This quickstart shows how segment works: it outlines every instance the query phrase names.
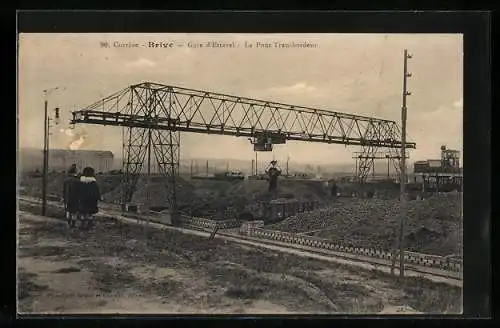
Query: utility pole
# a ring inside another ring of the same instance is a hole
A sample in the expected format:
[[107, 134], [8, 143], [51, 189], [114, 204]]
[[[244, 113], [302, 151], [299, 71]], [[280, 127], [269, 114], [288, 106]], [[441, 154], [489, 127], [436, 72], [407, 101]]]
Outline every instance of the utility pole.
[[255, 152], [255, 174], [257, 177], [258, 173], [258, 157], [257, 153], [258, 154], [256, 150]]
[[355, 167], [354, 178], [354, 182], [357, 183], [358, 181], [358, 157], [356, 157], [355, 162]]
[[[457, 235], [457, 245], [458, 249], [457, 251], [457, 255], [459, 255], [460, 260], [463, 260], [463, 236], [462, 232], [463, 222], [463, 209], [462, 211], [463, 202], [462, 191], [463, 189], [461, 185], [461, 191], [457, 193], [459, 200], [459, 218], [458, 216], [459, 221]], [[459, 272], [460, 273], [460, 277], [463, 278], [463, 268], [461, 268]]]
[[151, 204], [151, 197], [150, 193], [151, 181], [151, 158], [152, 136], [152, 131], [150, 126], [148, 129], [148, 140], [147, 167], [147, 172], [146, 193], [146, 201], [147, 205], [146, 212], [147, 210], [146, 231], [146, 244], [148, 241], [148, 235], [150, 222]]
[[47, 185], [48, 163], [48, 111], [47, 106], [48, 108], [47, 93], [45, 89], [44, 114], [44, 134], [43, 157], [42, 181], [42, 216], [45, 216], [46, 214], [47, 194], [46, 196], [47, 189]]
[[287, 158], [286, 167], [286, 174], [288, 178], [289, 175], [289, 161], [290, 157], [288, 154]]
[[60, 88], [55, 86], [55, 88], [43, 90], [44, 94], [44, 139], [43, 153], [42, 186], [42, 216], [46, 216], [47, 196], [47, 182], [48, 176], [49, 154], [49, 128], [48, 105], [48, 97], [51, 92]]
[[[407, 215], [406, 185], [406, 133], [407, 111], [407, 96], [412, 95], [407, 89], [407, 79], [412, 76], [408, 71], [407, 65], [408, 59], [413, 58], [408, 52], [406, 48], [404, 51], [404, 70], [402, 103], [401, 122], [401, 147], [400, 170], [400, 225], [398, 242], [399, 240], [399, 250], [400, 264], [399, 273], [400, 277], [404, 277], [404, 256], [405, 252], [404, 247], [404, 234], [405, 222]], [[394, 260], [391, 271], [394, 272]]]
[[387, 153], [387, 155], [385, 155], [387, 159], [387, 178], [389, 181], [390, 177], [390, 157]]

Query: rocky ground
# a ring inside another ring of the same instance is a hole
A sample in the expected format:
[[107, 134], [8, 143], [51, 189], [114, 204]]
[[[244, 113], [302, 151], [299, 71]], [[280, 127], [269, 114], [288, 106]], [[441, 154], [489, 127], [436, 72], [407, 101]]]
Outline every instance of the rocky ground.
[[[341, 197], [332, 203], [326, 187], [315, 181], [300, 181], [284, 180], [279, 183], [279, 196], [315, 199], [320, 202], [322, 208], [309, 213], [303, 213], [290, 217], [279, 223], [266, 227], [277, 230], [308, 234], [335, 241], [345, 245], [376, 248], [387, 250], [393, 247], [398, 226], [399, 214], [399, 202], [397, 198], [381, 199]], [[408, 216], [405, 241], [407, 249], [419, 252], [442, 255], [460, 254], [462, 235], [459, 218], [461, 204], [460, 193], [448, 193], [423, 199], [408, 201]], [[217, 219], [234, 219], [244, 206], [269, 197], [266, 181], [225, 181], [193, 180], [185, 177], [177, 179], [179, 208], [187, 215]], [[120, 184], [121, 176], [101, 175], [97, 177], [104, 199], [108, 202], [119, 201], [121, 197]], [[33, 196], [41, 196], [41, 179], [24, 174], [21, 178], [22, 193]], [[152, 179], [151, 193], [154, 205], [165, 205], [166, 191], [163, 179]], [[50, 194], [61, 196], [64, 174], [54, 174], [49, 177], [48, 189]], [[146, 190], [144, 178], [138, 184], [133, 200], [140, 203], [145, 201]]]
[[[247, 205], [254, 204], [258, 201], [271, 199], [267, 181], [252, 180], [232, 181], [193, 180], [188, 177], [176, 177], [177, 202], [180, 209], [189, 215], [218, 219], [232, 219], [229, 209], [240, 211]], [[326, 201], [329, 196], [328, 190], [320, 183], [315, 181], [284, 181], [280, 181], [278, 193], [280, 197], [313, 199], [322, 202]], [[113, 203], [121, 201], [122, 193], [121, 176], [104, 174], [96, 177], [105, 202]], [[165, 179], [153, 177], [150, 181], [149, 197], [153, 207], [167, 206], [167, 192]], [[32, 196], [41, 197], [42, 180], [40, 176], [36, 177], [31, 174], [25, 173], [21, 175], [20, 184], [23, 188], [22, 194]], [[63, 182], [66, 175], [59, 173], [55, 173], [48, 176], [48, 193], [58, 198], [62, 198]], [[146, 203], [147, 197], [146, 178], [142, 177], [138, 181], [132, 200], [136, 203]]]
[[217, 239], [213, 240], [174, 231], [150, 230], [147, 244], [143, 228], [112, 220], [99, 220], [94, 230], [85, 233], [78, 230], [69, 230], [61, 219], [64, 213], [49, 207], [49, 215], [58, 219], [43, 218], [35, 214], [40, 210], [32, 206], [22, 206], [19, 217], [18, 288], [19, 312], [96, 313], [328, 313], [395, 313], [400, 305], [405, 312], [459, 313], [461, 309], [461, 289], [416, 278], [406, 278], [401, 281], [377, 271], [367, 271], [287, 254], [278, 254], [268, 250], [239, 245]]
[[[267, 226], [268, 229], [308, 234], [332, 240], [347, 245], [378, 248], [387, 250], [393, 246], [395, 235], [399, 226], [399, 201], [395, 199], [370, 199], [340, 198], [334, 203], [328, 207], [290, 217], [277, 224]], [[448, 193], [430, 197], [423, 200], [408, 201], [408, 215], [405, 228], [405, 241], [407, 249], [419, 252], [441, 255], [456, 254], [461, 248], [462, 233], [460, 219], [461, 196], [457, 193]]]

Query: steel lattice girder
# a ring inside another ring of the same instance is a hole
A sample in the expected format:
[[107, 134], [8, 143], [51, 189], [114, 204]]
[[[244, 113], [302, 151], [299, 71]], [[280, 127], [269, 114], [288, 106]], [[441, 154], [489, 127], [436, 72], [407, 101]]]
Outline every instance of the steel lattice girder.
[[123, 143], [124, 150], [123, 151], [123, 165], [122, 198], [122, 203], [127, 203], [131, 201], [133, 193], [135, 192], [135, 188], [144, 163], [148, 144], [146, 130], [137, 128], [129, 127], [122, 137], [124, 138]]
[[[123, 173], [124, 171], [123, 179], [122, 202], [130, 202], [141, 173], [145, 173], [146, 167], [146, 155], [148, 151], [148, 147], [151, 147], [152, 161], [151, 160], [152, 173], [175, 178], [179, 173], [179, 163], [180, 133], [171, 131], [159, 131], [151, 129], [152, 134], [151, 143], [149, 144], [147, 129], [129, 127], [124, 135], [123, 150]], [[170, 191], [175, 193], [175, 190]]]
[[178, 224], [179, 215], [177, 205], [177, 185], [175, 180], [179, 174], [180, 132], [150, 129], [152, 136], [151, 144], [150, 146], [157, 164], [157, 171], [163, 176], [167, 177], [167, 182], [165, 186], [167, 190], [166, 195], [172, 217], [172, 221], [174, 224]]
[[[124, 153], [123, 164], [124, 171], [123, 180], [123, 194], [122, 202], [126, 203], [131, 201], [140, 175], [145, 172], [146, 155], [148, 152], [151, 156], [149, 166], [151, 173], [159, 174], [168, 178], [166, 185], [167, 191], [166, 195], [168, 204], [170, 205], [173, 221], [176, 221], [177, 215], [177, 211], [176, 188], [175, 179], [179, 172], [180, 136], [180, 132], [169, 130], [157, 130], [154, 126], [150, 125], [137, 127], [133, 125], [127, 125], [127, 132], [123, 136], [123, 155]], [[139, 114], [149, 117], [157, 116], [161, 109], [159, 104], [152, 95], [151, 90], [141, 90], [141, 92], [136, 92], [132, 93], [125, 109], [128, 116], [135, 117]]]
[[[400, 130], [396, 122], [387, 120], [272, 102], [203, 91], [145, 82], [125, 89], [101, 100], [81, 110], [73, 112], [72, 123], [80, 123], [122, 126], [200, 133], [252, 137], [267, 135], [282, 137], [288, 140], [328, 143], [381, 148], [401, 148]], [[415, 143], [407, 142], [405, 148], [415, 148]]]
[[[369, 158], [378, 160], [383, 159], [400, 159], [401, 157], [400, 153], [395, 154], [390, 152], [377, 152], [379, 151], [370, 154], [366, 154], [363, 152], [354, 152], [352, 159], [359, 158], [357, 159], [367, 157]], [[410, 158], [409, 157], [408, 154], [405, 155], [406, 159]]]
[[[357, 180], [360, 182], [366, 182], [367, 178], [374, 168], [374, 159], [382, 159], [375, 156], [376, 152], [371, 153], [369, 150], [362, 155], [354, 158], [359, 160], [357, 175]], [[389, 158], [391, 163], [396, 172], [396, 175], [399, 177], [401, 170], [401, 166], [400, 168], [401, 163], [400, 159], [401, 157], [394, 149], [390, 149], [390, 154], [391, 154]]]
[[[397, 175], [399, 176], [400, 170], [400, 163], [401, 155], [397, 149], [390, 149], [385, 153], [380, 152], [376, 151], [371, 151], [369, 148], [364, 151], [360, 152], [355, 152], [352, 158], [360, 161], [356, 172], [358, 181], [365, 182], [368, 176], [372, 172], [374, 165], [374, 160], [381, 160], [385, 159], [391, 162], [395, 170]], [[408, 154], [406, 154], [406, 158], [409, 158]]]
[[[358, 167], [357, 178], [359, 182], [364, 182], [369, 174], [374, 168], [374, 160], [367, 156], [360, 158], [360, 162]], [[376, 153], [378, 148], [376, 144], [370, 144], [368, 145], [362, 145], [362, 152], [366, 155]], [[377, 131], [372, 128], [368, 128], [366, 132], [369, 138], [377, 138]]]

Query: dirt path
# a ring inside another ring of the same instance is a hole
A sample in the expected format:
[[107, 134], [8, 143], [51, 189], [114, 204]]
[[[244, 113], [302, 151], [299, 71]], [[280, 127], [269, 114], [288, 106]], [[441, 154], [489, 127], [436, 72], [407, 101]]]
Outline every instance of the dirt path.
[[461, 308], [461, 289], [411, 278], [399, 283], [387, 276], [371, 271], [353, 270], [343, 266], [247, 246], [170, 231], [151, 231], [148, 245], [144, 241], [144, 232], [141, 228], [112, 220], [103, 220], [89, 233], [69, 230], [63, 222], [40, 217], [26, 212], [21, 212], [19, 229], [18, 280], [19, 312], [44, 313], [246, 313], [257, 314], [262, 313], [392, 313], [402, 310], [396, 306], [412, 306], [411, 312], [459, 313]]

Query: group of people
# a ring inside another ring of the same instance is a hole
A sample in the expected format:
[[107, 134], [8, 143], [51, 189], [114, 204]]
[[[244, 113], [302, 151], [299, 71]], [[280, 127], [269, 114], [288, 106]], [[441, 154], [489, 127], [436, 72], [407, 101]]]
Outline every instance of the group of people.
[[80, 175], [77, 171], [77, 167], [74, 163], [68, 171], [66, 180], [64, 181], [63, 190], [63, 197], [66, 214], [66, 218], [70, 227], [76, 227], [77, 222], [81, 221], [81, 228], [89, 228], [94, 225], [94, 216], [98, 211], [98, 203], [101, 199], [100, 191], [95, 176], [95, 170], [91, 167], [85, 167]]

